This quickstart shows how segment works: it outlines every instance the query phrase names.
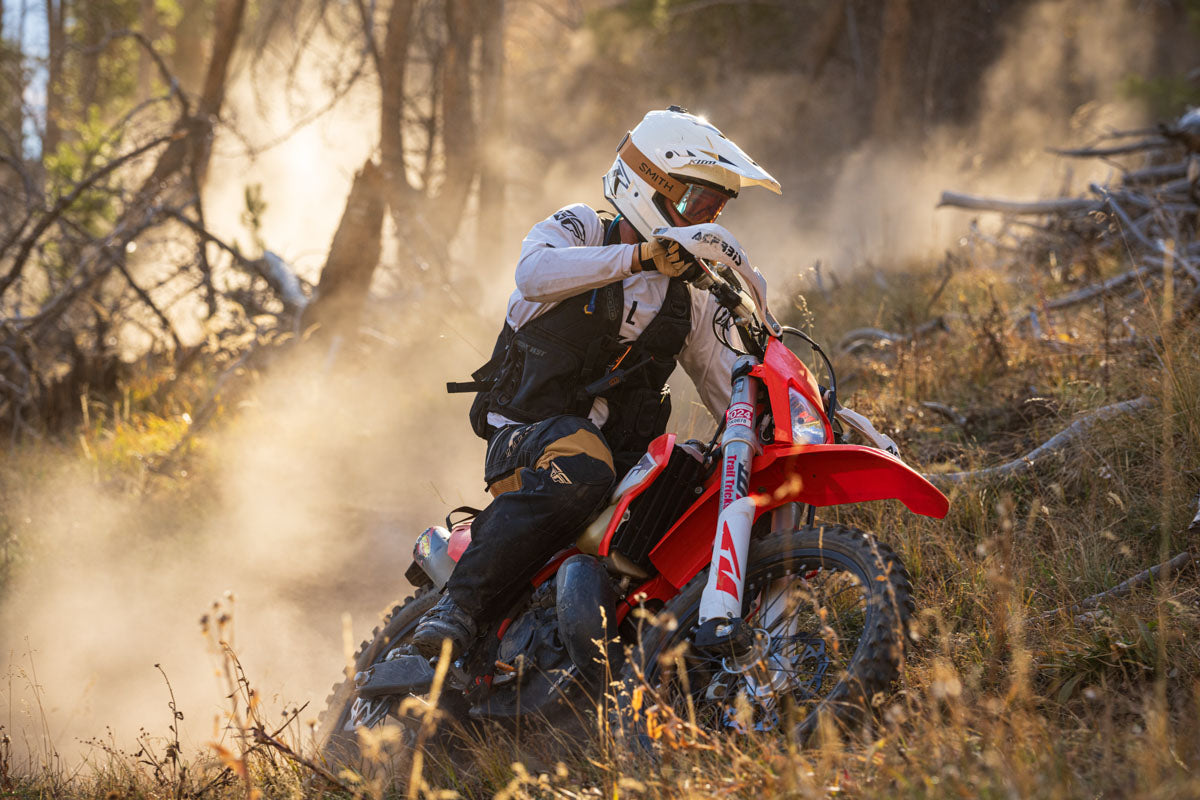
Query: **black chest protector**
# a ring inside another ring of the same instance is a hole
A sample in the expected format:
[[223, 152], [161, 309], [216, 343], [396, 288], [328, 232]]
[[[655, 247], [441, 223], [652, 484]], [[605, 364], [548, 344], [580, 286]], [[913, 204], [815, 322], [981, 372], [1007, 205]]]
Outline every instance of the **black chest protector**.
[[671, 279], [660, 310], [633, 344], [622, 344], [618, 337], [624, 311], [623, 285], [620, 281], [570, 297], [515, 331], [506, 323], [498, 338], [490, 361], [473, 374], [476, 383], [461, 386], [479, 390], [471, 409], [472, 429], [487, 440], [495, 431], [487, 422], [487, 415], [493, 412], [520, 423], [538, 422], [557, 415], [587, 416], [596, 398], [605, 398], [609, 415], [601, 430], [614, 456], [619, 476], [641, 457], [650, 441], [665, 431], [671, 409], [668, 379], [691, 329], [691, 306], [688, 288], [682, 280]]

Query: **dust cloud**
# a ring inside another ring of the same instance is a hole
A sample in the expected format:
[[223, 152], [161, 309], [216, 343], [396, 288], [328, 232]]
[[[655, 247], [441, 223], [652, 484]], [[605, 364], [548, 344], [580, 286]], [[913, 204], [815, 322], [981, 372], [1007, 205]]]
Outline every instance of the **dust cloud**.
[[[355, 643], [370, 633], [381, 612], [413, 591], [404, 577], [415, 535], [457, 505], [483, 505], [482, 445], [466, 424], [467, 395], [446, 396], [444, 382], [465, 379], [482, 361], [496, 331], [469, 311], [438, 304], [393, 304], [373, 308], [368, 342], [298, 348], [231, 380], [222, 421], [197, 435], [198, 451], [183, 462], [178, 482], [153, 481], [144, 496], [132, 496], [79, 452], [27, 453], [0, 469], [0, 489], [21, 551], [0, 610], [0, 640], [7, 678], [0, 686], [0, 724], [13, 740], [15, 761], [49, 761], [56, 752], [69, 764], [94, 751], [86, 740], [105, 738], [130, 751], [140, 728], [165, 736], [170, 720], [168, 687], [154, 665], [161, 664], [185, 718], [181, 726], [185, 751], [202, 751], [221, 733], [224, 690], [198, 620], [218, 601], [234, 613], [235, 646], [249, 678], [271, 709], [309, 705], [298, 719], [314, 720], [343, 667], [343, 616], [349, 615]], [[240, 138], [226, 135], [217, 140], [206, 204], [207, 223], [227, 241], [248, 245], [250, 234], [242, 222], [245, 186], [262, 183], [267, 208], [261, 233], [265, 242], [315, 283], [352, 179], [375, 145], [377, 123], [353, 96], [343, 106], [251, 159]], [[250, 141], [268, 141], [293, 123], [284, 110], [268, 105], [260, 118], [253, 90], [243, 81], [230, 88], [230, 115]]]
[[[1023, 200], [1086, 193], [1089, 182], [1110, 180], [1114, 170], [1093, 160], [1073, 161], [1047, 152], [1048, 147], [1080, 145], [1108, 131], [1140, 127], [1148, 122], [1143, 104], [1122, 94], [1122, 80], [1131, 74], [1148, 74], [1154, 49], [1148, 22], [1131, 3], [1120, 0], [1049, 0], [1029, 6], [1016, 25], [996, 33], [1006, 41], [1003, 55], [987, 71], [980, 82], [979, 112], [966, 124], [944, 124], [921, 135], [873, 136], [851, 150], [817, 194], [818, 203], [795, 201], [761, 209], [746, 225], [767, 256], [756, 260], [777, 289], [796, 274], [811, 280], [814, 261], [844, 277], [861, 267], [885, 270], [939, 256], [961, 237], [974, 217], [985, 230], [999, 220], [993, 216], [936, 207], [942, 192], [948, 190]], [[830, 98], [812, 97], [805, 86], [794, 91], [814, 127], [823, 128], [831, 119], [834, 132], [847, 110], [833, 107]], [[749, 96], [787, 97], [774, 81], [767, 91], [751, 92]]]
[[139, 727], [162, 732], [169, 722], [166, 686], [152, 665], [161, 663], [184, 713], [184, 745], [198, 749], [210, 741], [223, 703], [198, 618], [232, 591], [237, 649], [253, 685], [281, 709], [312, 701], [300, 720], [314, 719], [342, 664], [342, 615], [350, 614], [356, 638], [368, 633], [379, 611], [412, 591], [404, 578], [415, 534], [458, 504], [480, 505], [482, 445], [462, 423], [465, 413], [439, 387], [476, 358], [459, 342], [436, 335], [423, 340], [410, 325], [414, 345], [353, 362], [372, 373], [324, 365], [324, 352], [274, 367], [243, 394], [237, 420], [219, 433], [203, 437], [189, 486], [134, 499], [92, 481], [88, 464], [32, 463], [18, 491], [6, 499], [29, 565], [19, 569], [0, 617], [0, 636], [9, 664], [0, 717], [20, 752], [49, 755], [38, 731], [46, 730], [54, 750], [67, 757], [86, 751], [80, 741], [112, 730], [117, 743], [130, 744]]
[[[4, 501], [22, 550], [0, 614], [0, 637], [9, 679], [0, 688], [0, 718], [19, 755], [42, 760], [55, 751], [69, 760], [89, 751], [83, 740], [107, 735], [128, 748], [140, 727], [163, 734], [170, 722], [165, 685], [153, 665], [162, 664], [184, 714], [184, 747], [194, 751], [212, 740], [224, 703], [198, 623], [213, 601], [233, 592], [237, 647], [253, 685], [278, 708], [312, 702], [300, 719], [313, 719], [342, 666], [342, 614], [351, 614], [356, 641], [368, 632], [378, 612], [409, 591], [403, 576], [413, 535], [459, 504], [482, 505], [482, 443], [467, 429], [465, 396], [445, 396], [443, 381], [462, 379], [484, 359], [501, 316], [521, 235], [529, 225], [568, 201], [604, 206], [600, 184], [620, 137], [647, 109], [681, 101], [708, 116], [756, 158], [764, 146], [784, 156], [758, 159], [784, 181], [784, 198], [748, 191], [721, 220], [736, 232], [777, 292], [820, 259], [839, 272], [869, 262], [885, 267], [939, 252], [965, 230], [965, 217], [933, 208], [943, 188], [1033, 198], [1085, 186], [1090, 177], [1041, 152], [1045, 145], [1077, 141], [1110, 125], [1140, 124], [1142, 111], [1117, 95], [1118, 79], [1142, 66], [1144, 26], [1127, 2], [1051, 0], [1029, 7], [1021, 24], [1004, 33], [1008, 47], [983, 80], [982, 112], [969, 124], [943, 127], [917, 140], [865, 141], [829, 171], [806, 156], [804, 138], [847, 117], [835, 97], [819, 96], [792, 76], [767, 77], [711, 95], [704, 105], [642, 86], [626, 94], [618, 108], [610, 87], [593, 109], [580, 87], [599, 86], [575, 75], [593, 61], [580, 35], [522, 33], [568, 43], [541, 52], [568, 58], [570, 68], [547, 69], [531, 47], [513, 48], [512, 85], [534, 75], [541, 82], [512, 98], [509, 205], [504, 240], [487, 263], [460, 263], [455, 269], [480, 281], [485, 297], [477, 308], [409, 301], [388, 305], [370, 348], [310, 349], [242, 379], [220, 430], [203, 433], [186, 482], [134, 498], [99, 481], [92, 463], [72, 455], [38, 456], [4, 468]], [[207, 208], [210, 224], [231, 239], [248, 236], [241, 222], [244, 186], [261, 182], [267, 204], [263, 238], [310, 279], [316, 278], [354, 172], [375, 146], [377, 122], [367, 99], [358, 97], [249, 162], [232, 140], [218, 141]], [[274, 108], [258, 119], [250, 88], [240, 84], [230, 96], [242, 130], [262, 137], [286, 127], [288, 115]], [[547, 96], [570, 97], [581, 113], [546, 124]], [[814, 130], [790, 130], [802, 112]], [[790, 151], [777, 145], [782, 136], [796, 143]], [[1096, 101], [1080, 108], [1079, 95]]]

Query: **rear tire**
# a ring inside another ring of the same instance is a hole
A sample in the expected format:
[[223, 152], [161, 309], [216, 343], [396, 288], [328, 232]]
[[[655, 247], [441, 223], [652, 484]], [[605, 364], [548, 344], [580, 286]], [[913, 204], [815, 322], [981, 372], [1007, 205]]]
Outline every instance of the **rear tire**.
[[[683, 719], [695, 712], [697, 723], [712, 730], [747, 730], [746, 710], [749, 706], [754, 730], [789, 728], [799, 741], [806, 741], [823, 717], [847, 726], [857, 720], [879, 692], [886, 691], [899, 675], [910, 618], [915, 608], [909, 575], [894, 551], [862, 531], [847, 526], [831, 525], [776, 532], [752, 542], [745, 579], [743, 615], [760, 634], [761, 657], [755, 670], [729, 671], [725, 662], [698, 652], [689, 644], [697, 624], [700, 599], [708, 576], [702, 571], [665, 605], [654, 625], [645, 630], [622, 677], [626, 692], [642, 684]], [[644, 722], [638, 717], [634, 729], [644, 733]], [[686, 682], [677, 674], [680, 663], [686, 670]]]
[[[356, 730], [347, 728], [357, 699], [352, 675], [334, 686], [326, 702], [326, 708], [318, 718], [316, 737], [320, 756], [325, 763], [333, 766], [348, 765], [358, 766], [361, 759]], [[410, 638], [420, 617], [437, 602], [439, 594], [426, 587], [418, 590], [415, 594], [396, 606], [373, 631], [371, 639], [363, 641], [353, 658], [353, 672], [363, 671], [373, 664], [383, 660], [392, 649]]]

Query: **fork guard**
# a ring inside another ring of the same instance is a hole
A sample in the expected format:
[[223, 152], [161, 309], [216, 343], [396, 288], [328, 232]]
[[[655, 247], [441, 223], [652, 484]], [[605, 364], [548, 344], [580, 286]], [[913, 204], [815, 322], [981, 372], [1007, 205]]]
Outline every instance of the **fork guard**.
[[[750, 491], [756, 502], [755, 518], [786, 503], [798, 502], [820, 507], [888, 499], [899, 499], [911, 512], [940, 519], [948, 513], [949, 501], [937, 488], [897, 457], [878, 449], [856, 445], [788, 445], [767, 445], [762, 455], [755, 457], [751, 466]], [[672, 586], [679, 588], [707, 566], [718, 517], [720, 484], [718, 472], [706, 486], [704, 492], [648, 555], [651, 563]]]

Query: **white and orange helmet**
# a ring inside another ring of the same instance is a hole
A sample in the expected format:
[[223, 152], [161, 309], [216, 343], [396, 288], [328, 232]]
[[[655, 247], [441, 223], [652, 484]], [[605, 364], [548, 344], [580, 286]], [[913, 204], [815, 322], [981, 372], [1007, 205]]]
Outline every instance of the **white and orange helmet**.
[[781, 190], [779, 183], [713, 125], [677, 106], [649, 112], [637, 126], [621, 140], [613, 166], [603, 178], [605, 196], [645, 239], [649, 239], [655, 229], [676, 224], [666, 215], [668, 203], [691, 225], [714, 221], [724, 206], [744, 186], [761, 185], [779, 194]]

